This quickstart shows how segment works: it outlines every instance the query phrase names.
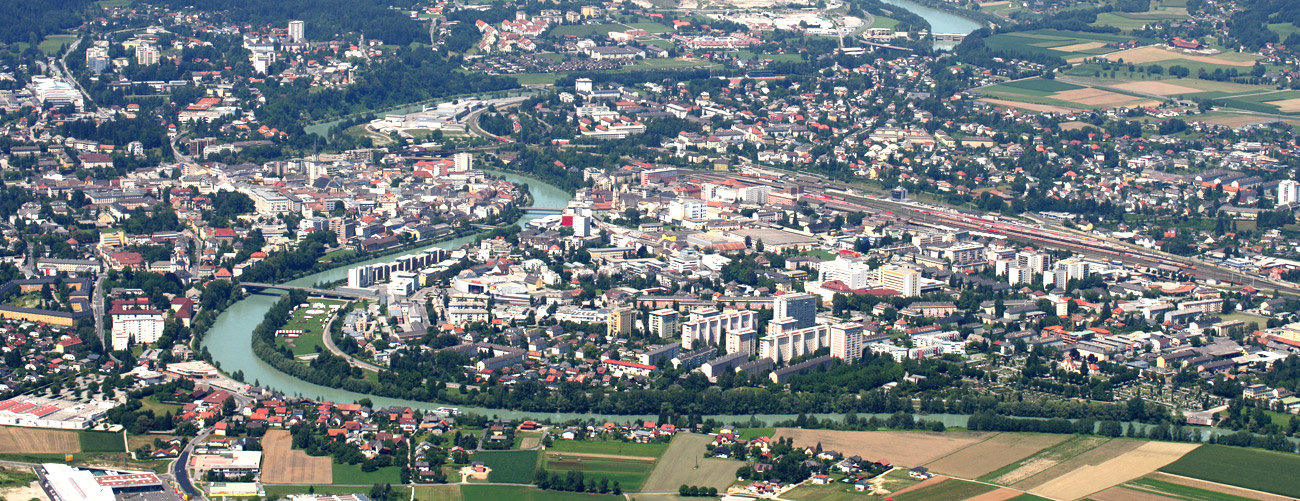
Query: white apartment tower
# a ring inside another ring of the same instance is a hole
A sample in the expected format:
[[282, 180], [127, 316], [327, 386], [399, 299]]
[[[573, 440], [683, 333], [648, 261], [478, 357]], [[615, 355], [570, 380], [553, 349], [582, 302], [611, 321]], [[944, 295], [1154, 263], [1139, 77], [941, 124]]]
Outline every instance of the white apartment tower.
[[305, 25], [303, 21], [299, 20], [291, 20], [288, 24], [288, 31], [290, 42], [301, 42], [305, 41]]
[[1279, 182], [1277, 190], [1277, 205], [1295, 205], [1300, 202], [1300, 182], [1293, 180], [1284, 180]]

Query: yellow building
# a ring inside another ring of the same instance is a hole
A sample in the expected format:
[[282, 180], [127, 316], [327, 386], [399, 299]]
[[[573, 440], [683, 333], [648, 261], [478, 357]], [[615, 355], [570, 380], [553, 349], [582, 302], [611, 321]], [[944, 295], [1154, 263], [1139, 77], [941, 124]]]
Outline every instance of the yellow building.
[[625, 336], [631, 333], [635, 316], [635, 309], [623, 307], [610, 310], [607, 319], [607, 334], [613, 336]]

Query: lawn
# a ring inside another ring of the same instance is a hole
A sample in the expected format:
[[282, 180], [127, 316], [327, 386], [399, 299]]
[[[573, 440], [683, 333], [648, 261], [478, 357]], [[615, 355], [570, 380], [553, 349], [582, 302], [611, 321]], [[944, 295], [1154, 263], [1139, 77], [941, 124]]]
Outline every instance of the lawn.
[[547, 454], [545, 461], [545, 469], [549, 472], [557, 473], [563, 476], [569, 471], [582, 471], [585, 478], [599, 482], [601, 478], [608, 479], [611, 485], [615, 482], [619, 483], [621, 490], [628, 491], [639, 491], [655, 465], [655, 461], [648, 460], [583, 457], [568, 456], [562, 459]]
[[497, 483], [521, 483], [525, 484], [533, 482], [536, 469], [539, 462], [540, 455], [539, 451], [531, 450], [521, 451], [496, 451], [476, 452], [471, 457], [471, 461], [481, 461], [492, 470], [489, 476], [489, 481]]
[[605, 37], [612, 32], [620, 32], [629, 29], [621, 24], [597, 24], [595, 25], [568, 25], [558, 26], [550, 31], [548, 34], [553, 37], [562, 37], [570, 35], [574, 35], [580, 37]]
[[553, 84], [557, 79], [566, 75], [562, 73], [525, 73], [521, 74], [510, 75], [521, 85]]
[[[751, 428], [741, 431], [738, 438], [741, 440], [752, 440], [761, 437], [772, 437], [775, 433], [775, 428]], [[834, 258], [834, 256], [826, 256], [815, 254], [813, 252], [821, 252], [827, 254], [825, 251], [810, 251], [805, 254], [820, 258], [824, 260], [829, 260]]]
[[1300, 455], [1218, 445], [1203, 445], [1158, 471], [1288, 496], [1300, 497], [1300, 482], [1296, 482], [1291, 473], [1300, 471]]
[[630, 23], [627, 25], [632, 27], [642, 29], [652, 34], [660, 34], [672, 31], [670, 27], [654, 22], [639, 22], [635, 23]]
[[117, 433], [83, 431], [79, 433], [79, 438], [81, 446], [82, 452], [114, 452], [119, 453], [125, 451], [125, 445], [122, 435]]
[[899, 21], [895, 19], [883, 16], [875, 15], [873, 17], [873, 21], [869, 28], [887, 28], [894, 29], [899, 23]]
[[176, 416], [182, 408], [182, 405], [161, 403], [156, 396], [151, 396], [140, 400], [142, 404], [141, 410], [152, 410], [157, 418], [169, 413]]
[[396, 466], [383, 467], [373, 472], [365, 472], [361, 470], [361, 465], [341, 464], [332, 464], [333, 484], [344, 485], [371, 485], [376, 483], [385, 484], [400, 484], [401, 480], [400, 473], [400, 467]]
[[702, 60], [691, 61], [673, 58], [653, 58], [638, 60], [636, 64], [624, 67], [617, 71], [623, 72], [650, 69], [658, 69], [682, 67], [693, 67], [697, 66], [706, 67], [713, 67], [718, 65]]
[[547, 448], [547, 452], [564, 452], [657, 458], [661, 456], [670, 444], [664, 443], [639, 443], [616, 441], [559, 440], [555, 440], [551, 446]]
[[816, 485], [808, 482], [782, 495], [783, 498], [798, 501], [853, 501], [867, 498], [866, 494], [856, 492], [851, 484], [838, 481], [841, 477], [833, 476], [832, 483], [824, 485]]
[[47, 55], [54, 55], [65, 46], [70, 44], [78, 38], [74, 35], [49, 35], [39, 43], [38, 48]]
[[894, 501], [941, 501], [959, 499], [967, 499], [998, 489], [998, 487], [990, 485], [949, 478], [943, 482], [899, 495], [893, 496]]

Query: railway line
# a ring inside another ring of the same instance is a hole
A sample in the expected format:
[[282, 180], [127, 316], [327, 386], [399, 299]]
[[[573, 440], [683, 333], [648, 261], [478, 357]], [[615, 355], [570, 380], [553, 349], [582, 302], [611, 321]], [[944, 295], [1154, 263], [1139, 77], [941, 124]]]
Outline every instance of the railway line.
[[[765, 169], [773, 175], [744, 175], [745, 181], [782, 189], [795, 182], [805, 189], [803, 198], [817, 201], [831, 208], [849, 211], [861, 211], [886, 216], [891, 219], [917, 224], [960, 228], [1050, 248], [1074, 251], [1089, 257], [1119, 261], [1125, 264], [1173, 272], [1180, 272], [1189, 276], [1240, 285], [1248, 279], [1258, 287], [1263, 286], [1276, 289], [1280, 292], [1300, 294], [1300, 287], [1290, 283], [1257, 277], [1246, 277], [1242, 273], [1210, 264], [1163, 254], [1146, 249], [1091, 237], [1008, 221], [997, 216], [909, 202], [900, 202], [872, 196], [852, 193], [816, 174], [783, 172]], [[728, 172], [695, 172], [690, 175], [699, 180], [722, 183], [736, 178], [736, 174]]]

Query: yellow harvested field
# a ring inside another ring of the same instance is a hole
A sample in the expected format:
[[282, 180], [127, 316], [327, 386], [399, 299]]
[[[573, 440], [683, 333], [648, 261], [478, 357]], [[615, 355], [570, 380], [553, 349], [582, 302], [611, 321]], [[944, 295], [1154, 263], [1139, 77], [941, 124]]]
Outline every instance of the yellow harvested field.
[[991, 104], [1023, 110], [1043, 112], [1068, 113], [1082, 111], [1081, 109], [1054, 105], [1038, 104], [1021, 102], [1002, 99], [997, 99], [981, 98], [980, 101], [986, 102]]
[[1156, 442], [1146, 442], [1134, 450], [1099, 464], [1083, 466], [1058, 477], [1032, 490], [1034, 494], [1046, 497], [1060, 499], [1078, 499], [1146, 475], [1176, 460], [1200, 445], [1195, 444]]
[[1004, 501], [1015, 498], [1024, 494], [1024, 492], [1018, 490], [1007, 488], [1002, 488], [989, 492], [968, 499], [965, 501]]
[[1041, 484], [1080, 465], [1099, 463], [1127, 452], [1138, 446], [1140, 442], [1112, 440], [1102, 437], [1083, 436], [1070, 439], [1066, 442], [1031, 457], [1022, 462], [1019, 467], [994, 479], [994, 483], [1012, 486], [1021, 489], [1027, 489]]
[[711, 440], [710, 436], [695, 434], [678, 434], [672, 441], [642, 486], [642, 492], [675, 492], [682, 484], [714, 487], [722, 492], [736, 480], [735, 472], [739, 467], [737, 462], [732, 460], [703, 457]]
[[1052, 50], [1066, 52], [1080, 52], [1100, 48], [1105, 46], [1105, 43], [1099, 42], [1089, 42], [1085, 43], [1082, 43], [1064, 46], [1055, 47], [1051, 48]]
[[1107, 58], [1115, 62], [1122, 58], [1125, 63], [1143, 64], [1174, 60], [1184, 60], [1229, 66], [1249, 67], [1254, 65], [1254, 60], [1246, 60], [1236, 57], [1227, 57], [1207, 56], [1192, 54], [1151, 46], [1147, 46], [1108, 54]]
[[333, 484], [331, 458], [327, 456], [314, 457], [307, 455], [304, 451], [292, 449], [292, 438], [288, 430], [274, 430], [266, 432], [262, 443], [264, 452], [262, 470], [262, 482], [269, 484], [327, 485]]
[[1007, 5], [1011, 2], [1008, 0], [1001, 0], [1003, 1], [984, 2], [978, 3], [982, 7], [994, 7], [1003, 5]]
[[1293, 499], [1285, 496], [1277, 495], [1255, 490], [1242, 488], [1160, 472], [1156, 472], [1147, 477], [1154, 480], [1162, 481], [1230, 495], [1265, 501], [1289, 501]]
[[1153, 94], [1164, 96], [1197, 93], [1204, 91], [1188, 87], [1157, 81], [1145, 81], [1141, 82], [1128, 82], [1110, 86], [1123, 90]]
[[1265, 103], [1276, 106], [1280, 109], [1280, 111], [1287, 113], [1300, 112], [1300, 98], [1294, 98], [1296, 99], [1291, 99], [1276, 101], [1271, 101]]
[[891, 493], [890, 492], [891, 497], [900, 495], [908, 492], [915, 491], [931, 487], [948, 479], [948, 477], [939, 476], [935, 476], [928, 479]]
[[925, 465], [935, 472], [960, 478], [972, 479], [980, 477], [1028, 457], [1044, 449], [1060, 443], [1070, 437], [1065, 435], [1040, 434], [1001, 433]]
[[81, 451], [79, 435], [75, 431], [26, 428], [2, 427], [0, 431], [0, 453], [15, 454], [43, 454], [76, 453]]
[[[1144, 103], [1157, 103], [1153, 101], [1094, 88], [1083, 88], [1057, 92], [1049, 96], [1053, 99], [1072, 102], [1090, 106], [1114, 106], [1118, 105], [1137, 106], [1145, 105]], [[1135, 104], [1134, 101], [1141, 101]]]
[[936, 433], [926, 432], [854, 431], [810, 430], [778, 428], [774, 436], [794, 438], [795, 447], [812, 446], [820, 442], [824, 450], [833, 450], [848, 456], [857, 455], [872, 461], [886, 460], [897, 466], [920, 466], [984, 440], [990, 434], [969, 432], [965, 433], [952, 432]]
[[1093, 494], [1088, 498], [1096, 501], [1176, 501], [1179, 499], [1147, 492], [1120, 487], [1112, 487], [1103, 491]]
[[1091, 123], [1083, 122], [1077, 122], [1064, 122], [1059, 125], [1059, 129], [1070, 131], [1077, 130], [1081, 130], [1088, 127], [1097, 127]]

